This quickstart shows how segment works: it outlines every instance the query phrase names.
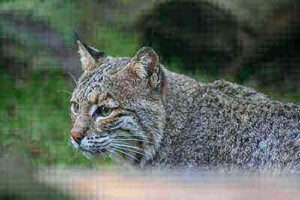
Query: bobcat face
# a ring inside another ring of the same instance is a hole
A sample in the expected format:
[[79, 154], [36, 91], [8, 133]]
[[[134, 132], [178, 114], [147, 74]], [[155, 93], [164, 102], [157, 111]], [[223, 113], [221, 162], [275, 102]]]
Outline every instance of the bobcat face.
[[79, 51], [81, 55], [82, 67], [84, 72], [80, 78], [71, 98], [71, 106], [70, 111], [73, 124], [71, 132], [71, 142], [75, 148], [79, 149], [88, 157], [100, 157], [107, 155], [115, 159], [121, 158], [131, 162], [140, 164], [151, 158], [159, 146], [165, 125], [165, 111], [163, 103], [164, 94], [162, 86], [163, 78], [163, 73], [159, 65], [156, 53], [151, 48], [141, 48], [133, 58], [114, 58], [106, 56], [102, 53], [94, 48], [87, 45], [78, 39]]

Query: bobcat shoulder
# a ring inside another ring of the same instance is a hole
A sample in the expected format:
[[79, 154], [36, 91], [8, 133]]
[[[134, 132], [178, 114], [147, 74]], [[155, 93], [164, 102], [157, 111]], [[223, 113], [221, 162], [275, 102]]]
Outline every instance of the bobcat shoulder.
[[224, 81], [217, 81], [207, 84], [200, 83], [188, 77], [168, 71], [160, 64], [158, 55], [150, 47], [145, 47], [138, 51], [133, 58], [116, 58], [108, 56], [102, 52], [84, 43], [78, 38], [79, 50], [81, 57], [83, 72], [73, 93], [71, 100], [71, 116], [73, 123], [71, 134], [71, 143], [89, 157], [96, 157], [109, 156], [117, 160], [123, 160], [143, 168], [152, 167], [187, 168], [203, 168], [207, 169], [222, 168], [236, 168], [242, 170], [255, 169], [262, 172], [277, 169], [290, 172], [300, 172], [300, 106], [293, 104], [288, 104], [268, 99], [265, 95], [258, 93], [252, 89]]

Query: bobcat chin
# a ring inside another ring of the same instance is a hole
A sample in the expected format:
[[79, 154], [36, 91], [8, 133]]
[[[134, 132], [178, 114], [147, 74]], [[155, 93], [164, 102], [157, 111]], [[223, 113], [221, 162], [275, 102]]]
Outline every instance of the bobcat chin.
[[152, 167], [217, 169], [216, 168], [245, 170], [254, 169], [262, 172], [276, 169], [289, 172], [300, 172], [300, 106], [293, 104], [287, 104], [271, 100], [264, 95], [246, 87], [224, 81], [217, 81], [207, 84], [200, 83], [188, 77], [167, 71], [160, 63], [158, 55], [149, 47], [141, 48], [133, 58], [121, 57], [111, 57], [93, 47], [86, 44], [77, 36], [83, 72], [73, 93], [71, 100], [71, 117], [73, 124], [70, 137], [72, 144], [90, 158], [108, 156], [117, 160], [124, 160], [143, 168]]

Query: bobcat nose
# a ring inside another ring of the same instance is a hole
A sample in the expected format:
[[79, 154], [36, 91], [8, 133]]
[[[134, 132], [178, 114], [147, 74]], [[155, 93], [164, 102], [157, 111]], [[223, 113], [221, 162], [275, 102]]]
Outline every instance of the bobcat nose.
[[81, 144], [80, 143], [84, 136], [80, 134], [71, 134], [71, 136], [77, 144]]
[[87, 130], [85, 125], [84, 127], [84, 123], [83, 125], [82, 122], [78, 121], [77, 120], [72, 128], [71, 133], [70, 135], [77, 144], [80, 144], [82, 139], [84, 138], [86, 130]]

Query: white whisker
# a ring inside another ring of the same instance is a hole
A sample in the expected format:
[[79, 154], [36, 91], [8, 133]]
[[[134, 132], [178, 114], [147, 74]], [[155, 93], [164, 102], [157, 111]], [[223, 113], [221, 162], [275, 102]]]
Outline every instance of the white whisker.
[[133, 133], [133, 136], [138, 137], [140, 137], [144, 139], [148, 139], [152, 140], [153, 139], [143, 134], [137, 133]]
[[116, 147], [119, 151], [119, 149], [129, 151], [127, 152], [131, 152], [134, 153], [139, 154], [148, 158], [149, 156], [141, 152], [136, 151], [131, 149], [120, 147], [122, 146], [114, 146], [115, 149]]
[[76, 86], [78, 86], [78, 82], [77, 81], [73, 75], [74, 74], [72, 74], [69, 72], [67, 72], [71, 77], [73, 81], [74, 81]]
[[154, 144], [150, 142], [145, 140], [135, 139], [114, 139], [114, 141], [135, 141], [147, 143], [152, 144]]
[[144, 139], [144, 138], [152, 140], [150, 139], [153, 139], [147, 136], [142, 134], [132, 133], [126, 133], [122, 132], [124, 133], [118, 133], [114, 135], [114, 136], [118, 137], [116, 136], [132, 137], [140, 137]]
[[118, 146], [131, 148], [137, 150], [142, 150], [142, 149], [138, 147], [132, 146], [130, 144], [126, 143], [113, 143], [113, 145], [117, 145]]
[[62, 92], [72, 95], [72, 93], [68, 91], [64, 90], [59, 90], [56, 92]]
[[119, 157], [117, 158], [122, 159], [120, 155], [119, 155], [115, 152], [113, 150], [105, 149], [109, 152], [107, 153], [110, 153], [110, 157], [115, 160], [117, 160], [116, 156], [117, 157]]
[[[125, 149], [120, 150], [122, 149], [119, 149], [119, 147], [113, 147], [115, 148], [110, 148], [117, 152], [123, 153], [124, 154], [136, 160], [137, 161], [139, 160], [137, 159], [133, 156], [123, 151], [121, 151]], [[118, 149], [115, 149], [116, 148]]]

